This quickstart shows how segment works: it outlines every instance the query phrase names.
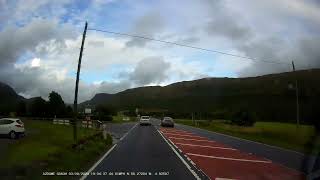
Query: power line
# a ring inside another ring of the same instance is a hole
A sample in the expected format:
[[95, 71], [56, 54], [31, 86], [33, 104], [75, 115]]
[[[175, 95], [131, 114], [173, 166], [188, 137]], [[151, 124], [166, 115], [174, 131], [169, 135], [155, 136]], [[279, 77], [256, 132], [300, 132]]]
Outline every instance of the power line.
[[126, 36], [143, 39], [147, 40], [160, 42], [168, 44], [170, 44], [178, 46], [190, 48], [204, 51], [216, 53], [225, 55], [239, 58], [244, 59], [252, 60], [258, 62], [271, 63], [276, 64], [280, 64], [291, 65], [291, 63], [287, 63], [276, 61], [265, 60], [238, 55], [215, 50], [198, 47], [184, 44], [173, 42], [157, 39], [149, 37], [142, 36], [138, 35], [134, 35], [125, 33], [116, 32], [107, 30], [102, 30], [90, 28], [88, 30], [101, 32], [118, 35]]

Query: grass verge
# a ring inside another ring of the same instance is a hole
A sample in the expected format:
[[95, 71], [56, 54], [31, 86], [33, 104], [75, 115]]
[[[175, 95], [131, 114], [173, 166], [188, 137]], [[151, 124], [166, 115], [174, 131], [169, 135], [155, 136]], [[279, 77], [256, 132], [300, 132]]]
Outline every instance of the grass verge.
[[[72, 127], [63, 125], [54, 125], [49, 121], [39, 121], [27, 120], [24, 121], [26, 129], [27, 136], [21, 139], [10, 145], [6, 152], [6, 155], [0, 166], [0, 172], [2, 177], [6, 177], [9, 179], [15, 178], [30, 179], [42, 179], [47, 176], [42, 176], [42, 173], [47, 171], [56, 172], [78, 172], [85, 171], [106, 151], [112, 146], [112, 139], [110, 135], [105, 141], [102, 136], [101, 132], [90, 129], [79, 128], [78, 142], [75, 147], [73, 143]], [[50, 179], [69, 179], [73, 176], [56, 176], [54, 177], [50, 177]]]
[[315, 136], [315, 131], [313, 126], [307, 125], [300, 125], [298, 129], [295, 124], [284, 123], [270, 122], [256, 122], [253, 127], [244, 127], [228, 124], [226, 120], [199, 121], [196, 126], [191, 120], [175, 120], [176, 123], [192, 126], [204, 129], [215, 132], [217, 132], [237, 137], [254, 141], [259, 142], [292, 150], [307, 154], [311, 153], [316, 153], [320, 150], [319, 141], [315, 147], [311, 146], [314, 142]]

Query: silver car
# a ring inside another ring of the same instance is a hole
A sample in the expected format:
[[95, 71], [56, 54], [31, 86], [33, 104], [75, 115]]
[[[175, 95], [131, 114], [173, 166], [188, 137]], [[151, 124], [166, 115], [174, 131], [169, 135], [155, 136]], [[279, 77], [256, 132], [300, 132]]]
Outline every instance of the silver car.
[[174, 127], [174, 122], [172, 118], [170, 117], [164, 117], [162, 121], [161, 122], [161, 126], [166, 127]]
[[139, 123], [140, 121], [140, 125], [151, 125], [150, 118], [150, 116], [141, 116], [140, 119]]

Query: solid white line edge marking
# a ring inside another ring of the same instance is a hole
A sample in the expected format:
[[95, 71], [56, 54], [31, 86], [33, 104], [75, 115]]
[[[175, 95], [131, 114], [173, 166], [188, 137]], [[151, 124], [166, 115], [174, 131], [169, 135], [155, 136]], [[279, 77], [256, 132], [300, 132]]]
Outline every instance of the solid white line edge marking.
[[256, 160], [243, 159], [233, 158], [221, 157], [215, 156], [211, 156], [198, 154], [190, 153], [185, 153], [188, 155], [202, 157], [210, 158], [215, 159], [221, 159], [225, 160], [240, 161], [249, 162], [264, 163], [272, 163], [272, 161], [268, 161]]
[[211, 178], [203, 171], [201, 170], [203, 169], [198, 168], [194, 162], [184, 153], [178, 148], [180, 147], [177, 147], [175, 143], [173, 143], [169, 138], [168, 141], [170, 141], [173, 146], [174, 146], [183, 153], [183, 154], [187, 159], [197, 170], [202, 172], [202, 173], [206, 175], [206, 178], [207, 176], [209, 180], [211, 180]]
[[165, 138], [159, 130], [157, 130], [158, 132], [165, 141], [170, 147], [179, 158], [188, 169], [193, 175], [197, 180], [201, 180], [201, 178], [193, 171], [195, 170], [192, 170], [188, 163], [183, 159], [180, 155], [173, 147]]
[[89, 174], [100, 164], [102, 160], [106, 158], [106, 156], [110, 154], [112, 150], [116, 147], [117, 144], [114, 144], [99, 160], [87, 171], [86, 175], [83, 176], [79, 179], [82, 180], [86, 179]]
[[189, 144], [179, 143], [175, 143], [183, 146], [188, 146], [203, 147], [217, 149], [232, 150], [236, 151], [238, 149], [230, 148], [223, 147], [211, 146], [207, 146], [201, 145]]
[[[118, 144], [114, 144], [99, 160], [89, 169], [86, 173], [86, 175], [84, 175], [78, 180], [84, 180], [86, 179], [88, 175], [87, 174], [89, 174], [100, 164], [102, 160], [106, 158], [117, 145]], [[127, 136], [131, 130], [135, 128], [136, 127], [138, 123], [137, 123], [125, 134], [120, 139], [120, 141], [126, 137], [124, 136]]]

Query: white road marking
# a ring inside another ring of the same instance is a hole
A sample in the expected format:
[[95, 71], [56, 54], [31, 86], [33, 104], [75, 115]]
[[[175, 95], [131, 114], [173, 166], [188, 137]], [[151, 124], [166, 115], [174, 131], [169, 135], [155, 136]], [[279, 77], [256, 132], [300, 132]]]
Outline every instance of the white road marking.
[[207, 140], [193, 139], [179, 138], [172, 137], [169, 136], [170, 139], [178, 139], [183, 140], [196, 141], [209, 142], [216, 142], [211, 140]]
[[[183, 154], [187, 159], [197, 170], [203, 172], [201, 173], [205, 174], [208, 179], [211, 180], [211, 179], [206, 173], [196, 166], [196, 164], [185, 154]], [[178, 148], [180, 147], [177, 147], [169, 138], [168, 141], [170, 141], [173, 146], [177, 148], [175, 149], [177, 149], [181, 152], [184, 153]]]
[[120, 138], [120, 141], [122, 141], [132, 130], [133, 129], [139, 124], [137, 122], [129, 131]]
[[[78, 180], [83, 180], [87, 178], [88, 174], [89, 174], [100, 164], [102, 160], [106, 158], [117, 145], [118, 144], [114, 144], [99, 160], [85, 173], [87, 174], [83, 176]], [[120, 141], [124, 139], [129, 133], [133, 129], [137, 126], [138, 123], [136, 123], [125, 135], [120, 138]]]
[[170, 147], [179, 158], [188, 169], [193, 175], [197, 180], [201, 180], [199, 176], [198, 176], [194, 170], [192, 170], [188, 163], [183, 159], [180, 155], [173, 147], [166, 139], [159, 130], [157, 130], [158, 132], [165, 141]]
[[80, 178], [80, 180], [83, 180], [87, 178], [88, 174], [89, 174], [100, 164], [102, 160], [106, 158], [116, 146], [118, 144], [114, 144], [99, 160], [89, 169], [85, 175]]
[[195, 134], [190, 132], [184, 131], [163, 131], [162, 129], [162, 133], [174, 133], [178, 134], [178, 133], [191, 134], [189, 135]]
[[185, 153], [188, 155], [202, 157], [210, 158], [215, 159], [221, 159], [225, 160], [240, 161], [249, 162], [264, 163], [273, 163], [270, 161], [254, 160], [245, 159], [231, 158], [224, 157], [212, 156], [197, 154], [189, 153]]
[[207, 139], [207, 138], [199, 136], [193, 135], [183, 135], [172, 133], [165, 133], [163, 134], [168, 135], [181, 136], [190, 137], [203, 138]]
[[217, 134], [228, 137], [240, 140], [254, 143], [263, 145], [273, 148], [282, 150], [287, 151], [289, 151], [300, 155], [301, 156], [305, 156], [305, 154], [303, 154], [303, 153], [288, 149], [286, 149], [279, 147], [263, 143], [250, 140], [237, 137], [229, 135], [216, 132], [211, 131], [204, 129], [203, 129], [196, 127], [192, 127], [187, 125], [179, 124], [179, 125], [193, 128], [208, 132], [215, 134]]
[[187, 146], [188, 146], [203, 147], [215, 149], [219, 149], [230, 150], [236, 150], [238, 149], [230, 148], [223, 147], [213, 146], [208, 146], [200, 145], [190, 144], [178, 143], [174, 143], [177, 144]]

